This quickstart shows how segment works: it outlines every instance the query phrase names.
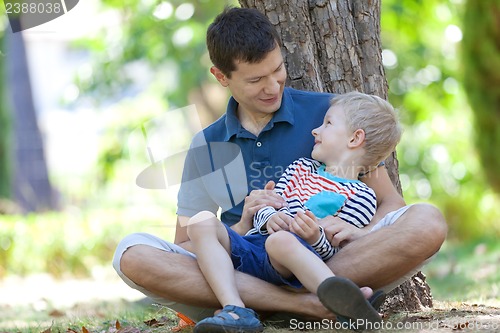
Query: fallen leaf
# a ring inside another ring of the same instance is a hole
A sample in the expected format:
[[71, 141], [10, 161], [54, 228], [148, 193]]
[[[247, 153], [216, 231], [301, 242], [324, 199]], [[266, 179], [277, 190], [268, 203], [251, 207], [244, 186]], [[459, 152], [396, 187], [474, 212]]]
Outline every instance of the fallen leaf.
[[179, 319], [180, 317], [181, 321], [183, 321], [188, 325], [194, 326], [196, 323], [187, 316], [179, 312], [176, 313], [176, 314]]
[[61, 317], [65, 316], [65, 313], [61, 311], [57, 310], [53, 310], [49, 312], [49, 316], [54, 317]]
[[[179, 312], [178, 314], [177, 314], [179, 318], [180, 318], [177, 326], [171, 328], [171, 331], [174, 332], [179, 332], [184, 330], [190, 328], [192, 329], [195, 325], [195, 324], [192, 320], [185, 316], [184, 315], [180, 316], [179, 317]], [[183, 319], [183, 317], [187, 319], [187, 321]]]
[[158, 320], [157, 320], [154, 318], [149, 320], [144, 321], [144, 325], [145, 324], [148, 326], [155, 326], [159, 323]]
[[156, 327], [163, 326], [170, 323], [171, 321], [170, 319], [165, 316], [163, 316], [158, 320], [155, 318], [148, 320], [144, 321], [145, 324], [151, 327]]
[[82, 326], [82, 333], [89, 333], [88, 329], [84, 326]]

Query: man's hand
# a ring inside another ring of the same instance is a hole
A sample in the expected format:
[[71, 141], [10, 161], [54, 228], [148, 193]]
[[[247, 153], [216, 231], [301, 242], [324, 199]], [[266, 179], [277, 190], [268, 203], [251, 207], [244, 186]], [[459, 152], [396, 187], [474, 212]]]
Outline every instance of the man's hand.
[[358, 228], [351, 224], [344, 221], [338, 217], [330, 216], [320, 220], [319, 223], [323, 228], [327, 238], [333, 246], [337, 246], [342, 247], [355, 240], [363, 236], [368, 232], [368, 228]]
[[290, 227], [290, 225], [293, 221], [293, 218], [283, 212], [278, 212], [275, 214], [267, 221], [266, 226], [268, 233], [271, 234], [278, 231], [283, 230], [287, 231]]
[[271, 206], [277, 209], [283, 208], [286, 204], [284, 199], [274, 191], [275, 184], [273, 181], [269, 181], [263, 190], [254, 190], [245, 198], [242, 215], [240, 221], [231, 228], [240, 234], [244, 234], [253, 227], [252, 223], [253, 217], [262, 207]]
[[304, 212], [298, 212], [290, 225], [290, 231], [291, 231], [299, 236], [303, 239], [309, 244], [314, 244], [320, 237], [320, 231], [318, 226], [317, 219], [314, 214], [310, 211]]

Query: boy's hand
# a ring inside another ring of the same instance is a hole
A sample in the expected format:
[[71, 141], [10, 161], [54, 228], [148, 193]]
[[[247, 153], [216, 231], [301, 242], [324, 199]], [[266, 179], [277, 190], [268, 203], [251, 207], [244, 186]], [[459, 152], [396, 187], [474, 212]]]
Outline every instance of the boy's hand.
[[318, 240], [320, 236], [320, 232], [316, 216], [310, 211], [304, 212], [298, 212], [290, 225], [290, 231], [296, 234], [306, 241], [309, 244], [314, 244]]
[[267, 222], [266, 225], [267, 231], [271, 234], [278, 231], [283, 230], [287, 231], [288, 230], [289, 230], [290, 225], [293, 221], [293, 218], [283, 212], [278, 212], [272, 216]]
[[237, 224], [233, 225], [232, 229], [242, 235], [251, 229], [253, 216], [261, 209], [267, 206], [271, 206], [277, 209], [283, 208], [286, 204], [284, 199], [274, 191], [275, 184], [273, 181], [269, 181], [263, 190], [253, 190], [245, 199], [241, 219]]

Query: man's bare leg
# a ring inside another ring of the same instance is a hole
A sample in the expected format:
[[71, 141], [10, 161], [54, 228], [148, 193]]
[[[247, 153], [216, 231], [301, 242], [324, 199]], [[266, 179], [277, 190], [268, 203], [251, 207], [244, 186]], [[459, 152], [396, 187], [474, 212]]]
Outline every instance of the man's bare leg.
[[[169, 300], [195, 306], [211, 308], [220, 308], [220, 305], [203, 276], [195, 259], [184, 255], [166, 252], [147, 245], [135, 245], [124, 252], [120, 262], [122, 271], [130, 280], [154, 294]], [[237, 272], [236, 281], [240, 295], [247, 306], [258, 311], [289, 312], [315, 318], [334, 318], [332, 314], [323, 306], [315, 295], [307, 293], [298, 293], [284, 289], [243, 273]]]
[[418, 204], [412, 206], [392, 225], [384, 227], [352, 242], [343, 248], [330, 259], [327, 264], [336, 275], [345, 277], [350, 279], [360, 286], [367, 286], [376, 289], [386, 286], [402, 277], [420, 265], [438, 251], [445, 239], [447, 231], [447, 226], [443, 216], [437, 208], [427, 204]]

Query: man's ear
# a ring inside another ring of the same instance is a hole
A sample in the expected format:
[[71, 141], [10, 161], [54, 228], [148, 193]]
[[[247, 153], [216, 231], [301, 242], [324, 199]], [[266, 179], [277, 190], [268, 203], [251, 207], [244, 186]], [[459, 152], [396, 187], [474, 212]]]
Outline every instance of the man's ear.
[[365, 131], [362, 129], [358, 129], [354, 131], [349, 142], [348, 147], [353, 148], [361, 147], [365, 141]]
[[229, 83], [228, 84], [226, 75], [221, 72], [221, 70], [214, 66], [213, 65], [210, 69], [210, 71], [212, 74], [223, 87], [227, 87]]

